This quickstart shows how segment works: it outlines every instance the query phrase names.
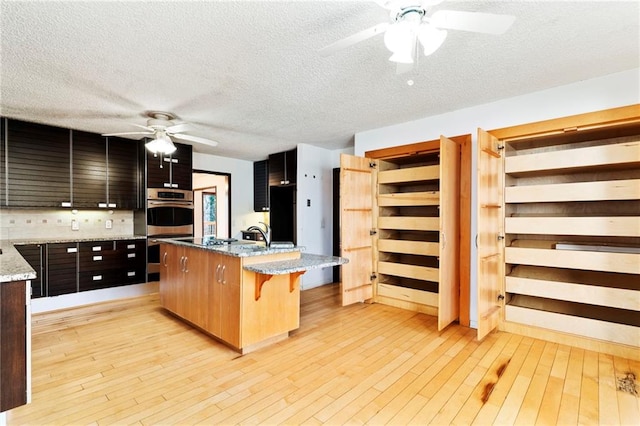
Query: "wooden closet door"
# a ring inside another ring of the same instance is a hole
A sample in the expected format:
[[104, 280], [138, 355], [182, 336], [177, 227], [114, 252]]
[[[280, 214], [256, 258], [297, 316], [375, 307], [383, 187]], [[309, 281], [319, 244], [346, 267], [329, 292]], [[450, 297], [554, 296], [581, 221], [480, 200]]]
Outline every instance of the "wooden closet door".
[[348, 259], [349, 263], [342, 265], [341, 300], [343, 306], [373, 298], [373, 288], [372, 277], [374, 266], [373, 240], [370, 231], [373, 227], [373, 170], [369, 163], [375, 160], [341, 154], [340, 185], [341, 243], [341, 256]]
[[504, 272], [504, 196], [504, 164], [503, 157], [504, 149], [500, 148], [498, 138], [478, 128], [478, 217], [477, 224], [478, 232], [476, 241], [478, 254], [477, 274], [478, 326], [478, 339], [482, 339], [496, 328], [504, 310], [504, 294], [503, 290]]
[[460, 146], [448, 138], [441, 136], [440, 141], [440, 201], [439, 220], [440, 242], [439, 269], [438, 314], [438, 329], [441, 330], [459, 317], [459, 290], [460, 286], [459, 279], [459, 214]]

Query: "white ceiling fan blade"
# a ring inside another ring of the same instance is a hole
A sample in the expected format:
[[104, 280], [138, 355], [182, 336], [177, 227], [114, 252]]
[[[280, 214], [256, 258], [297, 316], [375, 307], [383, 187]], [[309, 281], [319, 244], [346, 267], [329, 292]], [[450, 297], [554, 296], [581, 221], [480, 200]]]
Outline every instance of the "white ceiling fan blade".
[[153, 132], [121, 132], [119, 133], [112, 133], [102, 134], [102, 136], [116, 136], [135, 135], [152, 135], [155, 133]]
[[194, 126], [188, 123], [180, 123], [167, 127], [165, 130], [170, 133], [179, 133], [191, 130], [193, 130]]
[[514, 21], [516, 17], [509, 15], [504, 15], [476, 12], [471, 12], [447, 10], [441, 10], [434, 13], [430, 19], [431, 23], [437, 27], [443, 29], [461, 30], [489, 34], [502, 34], [507, 31]]
[[217, 146], [218, 142], [208, 139], [195, 136], [180, 134], [170, 134], [170, 136], [176, 139], [181, 140], [194, 142], [203, 144], [211, 146]]
[[138, 127], [146, 130], [150, 132], [152, 132], [155, 130], [151, 128], [150, 127], [134, 123], [129, 123], [130, 125]]
[[319, 50], [318, 53], [323, 56], [330, 56], [338, 51], [382, 33], [388, 28], [389, 24], [385, 22], [369, 28], [337, 41]]

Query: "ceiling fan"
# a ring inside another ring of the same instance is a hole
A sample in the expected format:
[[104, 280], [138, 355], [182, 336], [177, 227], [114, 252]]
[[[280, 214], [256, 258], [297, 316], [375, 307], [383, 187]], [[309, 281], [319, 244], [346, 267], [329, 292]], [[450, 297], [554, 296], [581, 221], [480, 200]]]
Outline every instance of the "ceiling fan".
[[136, 135], [154, 137], [151, 141], [146, 143], [145, 146], [148, 150], [154, 153], [161, 153], [170, 154], [177, 150], [171, 139], [193, 142], [211, 146], [217, 146], [217, 142], [212, 140], [192, 135], [182, 134], [182, 132], [190, 130], [193, 126], [184, 122], [176, 123], [177, 116], [173, 113], [157, 111], [148, 111], [144, 113], [148, 118], [146, 126], [130, 123], [134, 126], [144, 129], [146, 131], [111, 133], [104, 134], [101, 136], [131, 136]]
[[515, 19], [515, 16], [486, 13], [449, 10], [439, 10], [431, 14], [427, 12], [432, 8], [445, 0], [375, 0], [375, 2], [386, 9], [390, 10], [390, 20], [376, 25], [333, 43], [319, 50], [320, 55], [326, 56], [379, 34], [384, 33], [384, 44], [392, 53], [389, 60], [399, 64], [398, 73], [410, 70], [412, 65], [417, 57], [417, 51], [420, 44], [425, 56], [431, 55], [441, 46], [447, 35], [447, 30], [459, 30], [489, 34], [502, 34], [507, 31]]

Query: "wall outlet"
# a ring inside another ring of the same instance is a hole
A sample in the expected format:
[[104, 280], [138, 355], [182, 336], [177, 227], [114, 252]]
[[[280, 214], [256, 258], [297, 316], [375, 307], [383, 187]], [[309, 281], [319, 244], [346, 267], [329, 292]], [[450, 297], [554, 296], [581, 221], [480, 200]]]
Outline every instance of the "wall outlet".
[[113, 225], [113, 221], [112, 219], [108, 219], [105, 221], [105, 225], [106, 229], [112, 229]]
[[75, 231], [78, 231], [79, 229], [79, 221], [76, 219], [72, 219], [71, 224], [71, 229]]

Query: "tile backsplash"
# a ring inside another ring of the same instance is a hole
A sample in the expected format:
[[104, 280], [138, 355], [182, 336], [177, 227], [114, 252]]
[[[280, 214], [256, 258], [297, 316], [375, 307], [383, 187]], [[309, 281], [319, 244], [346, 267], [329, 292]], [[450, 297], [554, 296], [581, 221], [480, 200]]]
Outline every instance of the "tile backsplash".
[[[85, 238], [133, 235], [133, 211], [109, 210], [87, 210], [53, 209], [49, 210], [37, 209], [4, 209], [0, 209], [0, 239], [36, 239], [57, 238], [61, 239], [72, 238]], [[77, 230], [72, 230], [72, 224], [77, 224]], [[111, 221], [111, 228], [107, 229], [108, 221]]]

